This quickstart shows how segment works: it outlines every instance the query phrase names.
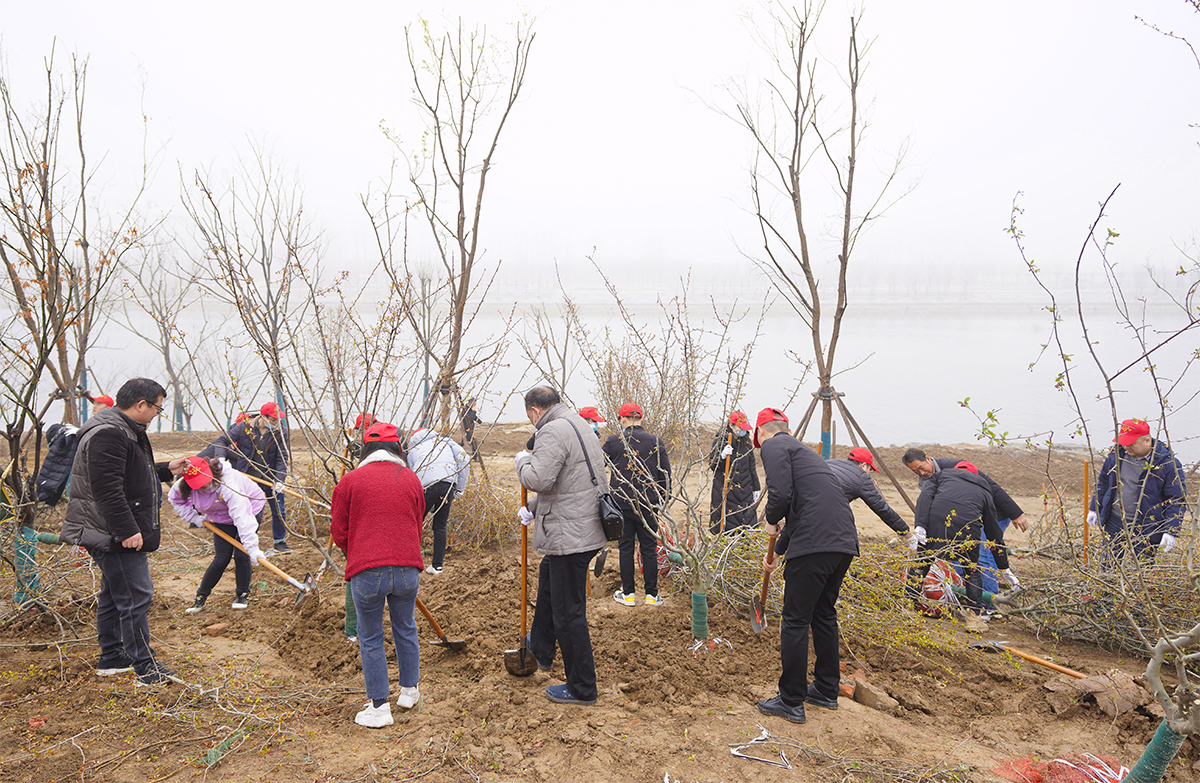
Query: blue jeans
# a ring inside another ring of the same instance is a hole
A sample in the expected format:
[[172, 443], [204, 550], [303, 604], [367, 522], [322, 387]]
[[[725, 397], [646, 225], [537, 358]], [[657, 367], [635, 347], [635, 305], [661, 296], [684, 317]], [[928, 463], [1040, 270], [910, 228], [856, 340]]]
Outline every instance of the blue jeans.
[[265, 499], [270, 508], [272, 515], [272, 533], [274, 542], [281, 542], [285, 540], [287, 532], [285, 525], [286, 518], [285, 514], [284, 497], [283, 493], [275, 493], [273, 487], [263, 487]]
[[126, 655], [133, 660], [134, 666], [140, 671], [154, 662], [154, 653], [149, 644], [148, 611], [152, 602], [153, 590], [146, 553], [130, 549], [108, 552], [87, 548], [89, 553], [101, 571], [101, 580], [97, 603], [97, 635], [102, 659], [114, 659]]
[[420, 677], [418, 639], [414, 614], [420, 569], [406, 566], [382, 566], [361, 571], [352, 577], [351, 583], [354, 605], [358, 620], [358, 637], [367, 696], [372, 699], [386, 699], [389, 695], [389, 681], [382, 622], [385, 601], [389, 611], [399, 671], [398, 684], [402, 687], [417, 687]]
[[[981, 547], [978, 564], [982, 574], [982, 589], [987, 592], [996, 593], [998, 589], [999, 570], [996, 565], [991, 549], [987, 547]], [[997, 522], [1002, 532], [1006, 530], [1012, 520], [1002, 519]], [[986, 540], [986, 534], [981, 532], [980, 540]]]

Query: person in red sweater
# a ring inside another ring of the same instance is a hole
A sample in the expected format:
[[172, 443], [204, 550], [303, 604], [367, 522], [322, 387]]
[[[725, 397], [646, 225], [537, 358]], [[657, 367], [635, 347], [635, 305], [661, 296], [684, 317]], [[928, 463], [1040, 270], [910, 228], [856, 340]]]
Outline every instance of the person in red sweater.
[[398, 663], [400, 692], [396, 704], [409, 710], [419, 704], [419, 648], [414, 613], [419, 577], [424, 565], [420, 545], [425, 506], [421, 482], [401, 457], [397, 427], [387, 423], [375, 423], [364, 433], [361, 463], [343, 476], [333, 491], [330, 532], [336, 545], [345, 552], [347, 560], [345, 578], [349, 582], [358, 619], [358, 639], [368, 701], [354, 719], [357, 724], [377, 729], [393, 723], [389, 698], [390, 691], [382, 622], [384, 603], [388, 607]]

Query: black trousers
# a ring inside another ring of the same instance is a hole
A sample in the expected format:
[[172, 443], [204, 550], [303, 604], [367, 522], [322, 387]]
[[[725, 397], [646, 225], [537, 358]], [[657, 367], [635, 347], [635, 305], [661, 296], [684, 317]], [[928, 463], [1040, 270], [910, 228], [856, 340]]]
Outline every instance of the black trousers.
[[843, 553], [815, 553], [787, 559], [784, 568], [785, 585], [781, 629], [781, 655], [782, 671], [779, 681], [779, 693], [784, 704], [791, 707], [799, 706], [810, 691], [807, 675], [810, 626], [815, 660], [811, 689], [822, 698], [836, 699], [840, 685], [838, 626], [836, 603], [842, 583], [854, 556]]
[[556, 644], [561, 653], [569, 690], [577, 698], [585, 701], [597, 698], [595, 666], [586, 614], [588, 565], [598, 550], [558, 556], [548, 555], [543, 558], [539, 568], [536, 605], [530, 632], [530, 648], [536, 660], [548, 665], [554, 660]]
[[434, 545], [431, 563], [434, 567], [441, 568], [444, 563], [444, 559], [447, 542], [447, 532], [451, 501], [451, 494], [455, 486], [450, 481], [441, 481], [424, 488], [424, 494], [426, 514], [432, 514], [432, 525]]
[[657, 517], [653, 510], [640, 504], [631, 508], [621, 505], [624, 521], [624, 528], [618, 545], [620, 557], [620, 568], [623, 592], [628, 595], [635, 593], [634, 545], [636, 539], [641, 552], [645, 591], [647, 595], [658, 595], [658, 582], [657, 540], [653, 532], [658, 530]]
[[[204, 573], [197, 591], [198, 596], [208, 597], [221, 578], [231, 558], [234, 560], [235, 570], [236, 592], [240, 594], [249, 592], [252, 573], [252, 564], [248, 555], [214, 533], [213, 537], [214, 551], [214, 558]], [[212, 523], [216, 528], [238, 541], [238, 531], [234, 525]]]

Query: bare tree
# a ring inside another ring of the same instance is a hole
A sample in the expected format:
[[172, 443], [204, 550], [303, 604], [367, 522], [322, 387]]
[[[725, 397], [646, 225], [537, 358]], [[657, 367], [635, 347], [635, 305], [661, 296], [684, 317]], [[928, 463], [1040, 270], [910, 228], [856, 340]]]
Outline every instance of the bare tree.
[[[31, 112], [22, 107], [7, 76], [0, 75], [0, 107], [4, 114], [4, 132], [0, 142], [0, 172], [5, 190], [0, 199], [0, 260], [7, 282], [1, 289], [6, 304], [23, 334], [19, 339], [22, 346], [14, 360], [27, 366], [36, 387], [46, 371], [64, 400], [64, 422], [78, 423], [78, 410], [72, 393], [79, 383], [102, 316], [103, 292], [115, 277], [122, 254], [142, 240], [133, 215], [146, 181], [146, 165], [128, 204], [109, 218], [91, 201], [91, 174], [84, 143], [87, 60], [71, 56], [70, 72], [64, 77], [54, 65], [55, 47], [45, 62], [45, 96]], [[15, 391], [11, 401], [20, 411], [16, 424], [33, 413], [24, 394]], [[8, 332], [16, 340], [19, 329]]]
[[[440, 266], [445, 329], [434, 335], [418, 327], [415, 307], [405, 309], [424, 351], [437, 363], [436, 393], [440, 399], [440, 430], [448, 431], [450, 419], [462, 406], [461, 396], [456, 393], [462, 375], [495, 356], [487, 354], [464, 363], [465, 336], [491, 281], [479, 266], [483, 253], [480, 228], [487, 183], [502, 133], [522, 90], [534, 35], [529, 24], [515, 24], [511, 48], [498, 44], [489, 37], [485, 27], [468, 29], [460, 18], [448, 33], [435, 34], [425, 20], [405, 30], [406, 52], [412, 76], [415, 104], [424, 118], [427, 133], [421, 150], [409, 152], [413, 163], [407, 179], [417, 195], [414, 205], [426, 218], [437, 262]], [[397, 257], [390, 249], [394, 239], [386, 194], [382, 209], [369, 210], [383, 253], [385, 265], [397, 285], [415, 276], [407, 252]]]
[[[761, 95], [745, 90], [736, 99], [736, 110], [730, 115], [749, 132], [757, 151], [750, 178], [752, 203], [762, 243], [762, 256], [751, 256], [809, 329], [820, 387], [800, 427], [805, 426], [818, 400], [821, 404], [822, 456], [830, 457], [833, 412], [836, 396], [833, 384], [842, 321], [848, 308], [847, 277], [852, 254], [862, 231], [886, 209], [885, 196], [891, 189], [904, 157], [903, 146], [863, 207], [859, 192], [859, 157], [867, 125], [860, 113], [860, 96], [870, 42], [860, 39], [861, 12], [850, 18], [845, 67], [837, 84], [844, 90], [841, 103], [830, 104], [814, 42], [824, 3], [807, 2], [800, 9], [769, 1], [766, 21], [757, 29], [760, 45], [772, 61], [776, 72], [762, 80]], [[836, 288], [821, 283], [824, 253], [814, 239], [813, 215], [829, 207], [837, 216], [836, 237], [829, 260], [836, 263]], [[812, 195], [812, 181], [824, 185], [826, 178], [833, 183], [833, 204]], [[831, 316], [823, 310], [823, 297], [835, 299]], [[820, 165], [825, 177], [813, 170]]]

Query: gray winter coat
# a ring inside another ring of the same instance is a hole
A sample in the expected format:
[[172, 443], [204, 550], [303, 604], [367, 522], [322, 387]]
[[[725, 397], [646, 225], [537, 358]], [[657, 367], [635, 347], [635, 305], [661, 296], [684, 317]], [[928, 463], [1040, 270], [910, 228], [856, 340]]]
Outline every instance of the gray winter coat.
[[[537, 422], [537, 433], [531, 457], [522, 461], [517, 468], [520, 484], [538, 495], [530, 500], [529, 508], [535, 517], [532, 545], [542, 555], [564, 555], [597, 550], [605, 545], [606, 539], [599, 517], [598, 494], [609, 491], [603, 453], [587, 422], [560, 402], [548, 409]], [[577, 433], [581, 435], [599, 486], [593, 486]]]

